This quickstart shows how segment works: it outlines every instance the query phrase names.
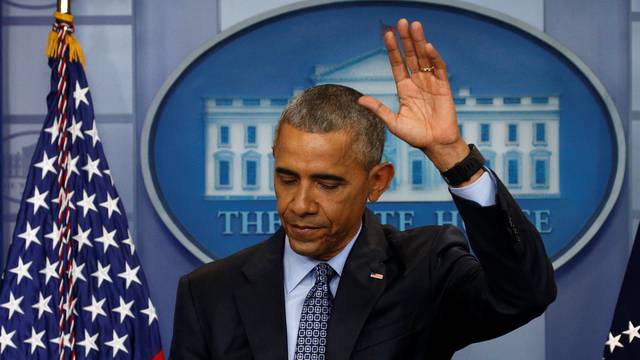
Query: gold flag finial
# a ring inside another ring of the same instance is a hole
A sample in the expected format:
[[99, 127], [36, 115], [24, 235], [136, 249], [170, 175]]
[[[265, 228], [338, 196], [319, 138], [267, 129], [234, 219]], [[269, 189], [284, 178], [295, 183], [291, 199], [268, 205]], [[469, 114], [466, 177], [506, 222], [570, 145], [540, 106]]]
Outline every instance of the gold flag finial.
[[57, 12], [63, 14], [71, 14], [71, 0], [58, 0], [57, 3]]

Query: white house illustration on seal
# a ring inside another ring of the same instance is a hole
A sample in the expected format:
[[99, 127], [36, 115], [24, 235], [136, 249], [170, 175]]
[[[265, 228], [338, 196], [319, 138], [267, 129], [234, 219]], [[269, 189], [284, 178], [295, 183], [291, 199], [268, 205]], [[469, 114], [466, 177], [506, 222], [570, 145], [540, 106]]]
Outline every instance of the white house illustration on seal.
[[[473, 96], [469, 88], [458, 88], [454, 98], [461, 133], [467, 142], [476, 144], [487, 161], [487, 165], [494, 170], [514, 195], [519, 198], [560, 197], [559, 144], [559, 96], [506, 95], [492, 96]], [[252, 97], [204, 98], [204, 116], [206, 136], [205, 173], [205, 196], [210, 199], [273, 199], [273, 158], [271, 151], [273, 136], [280, 113], [288, 101], [289, 97], [258, 98]], [[383, 160], [394, 163], [396, 174], [391, 185], [380, 201], [448, 201], [451, 197], [438, 171], [421, 152], [387, 133]], [[352, 87], [365, 94], [375, 96], [396, 111], [398, 107], [395, 87], [385, 49], [380, 49], [336, 65], [316, 65], [311, 78], [316, 85], [331, 83]], [[301, 89], [293, 89], [294, 96]]]

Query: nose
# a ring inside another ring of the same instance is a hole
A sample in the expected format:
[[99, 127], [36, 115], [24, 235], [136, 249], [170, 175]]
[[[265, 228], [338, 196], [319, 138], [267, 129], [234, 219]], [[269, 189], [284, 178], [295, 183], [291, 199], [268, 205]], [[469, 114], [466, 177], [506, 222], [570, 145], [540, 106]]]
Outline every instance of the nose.
[[314, 214], [318, 211], [318, 205], [313, 194], [313, 189], [311, 185], [302, 183], [298, 188], [290, 204], [290, 208], [293, 213], [297, 216], [301, 217]]

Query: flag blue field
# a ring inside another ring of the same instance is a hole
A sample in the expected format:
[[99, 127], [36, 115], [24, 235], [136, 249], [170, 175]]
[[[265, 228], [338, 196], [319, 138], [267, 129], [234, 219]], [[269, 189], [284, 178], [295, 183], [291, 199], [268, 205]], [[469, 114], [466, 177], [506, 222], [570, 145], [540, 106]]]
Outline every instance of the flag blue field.
[[603, 355], [603, 359], [610, 360], [635, 360], [640, 359], [640, 245], [640, 227], [636, 232], [633, 248], [629, 259], [625, 276], [623, 281], [610, 331], [606, 341]]
[[157, 316], [128, 225], [124, 207], [114, 184], [96, 125], [90, 90], [83, 67], [81, 50], [73, 37], [72, 16], [56, 13], [57, 20], [49, 40], [49, 65], [51, 69], [51, 89], [47, 99], [48, 113], [32, 159], [13, 235], [0, 292], [0, 359], [163, 359]]

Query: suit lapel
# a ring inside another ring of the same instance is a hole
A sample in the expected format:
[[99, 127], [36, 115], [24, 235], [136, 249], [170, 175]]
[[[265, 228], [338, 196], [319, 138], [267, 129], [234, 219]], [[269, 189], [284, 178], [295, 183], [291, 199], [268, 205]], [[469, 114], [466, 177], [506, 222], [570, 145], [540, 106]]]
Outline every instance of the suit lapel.
[[283, 267], [282, 260], [284, 241], [284, 233], [281, 228], [276, 234], [265, 243], [265, 247], [260, 251], [242, 268], [250, 283], [235, 292], [235, 297], [253, 354], [256, 360], [281, 360], [287, 358], [286, 321], [284, 303]]
[[[345, 265], [334, 302], [329, 326], [327, 344], [327, 359], [336, 360], [343, 360], [349, 358], [361, 330], [370, 312], [384, 288], [389, 278], [393, 275], [384, 262], [389, 256], [389, 251], [382, 227], [373, 213], [365, 209], [363, 229], [350, 253]], [[382, 279], [372, 277], [372, 273], [382, 275]]]

